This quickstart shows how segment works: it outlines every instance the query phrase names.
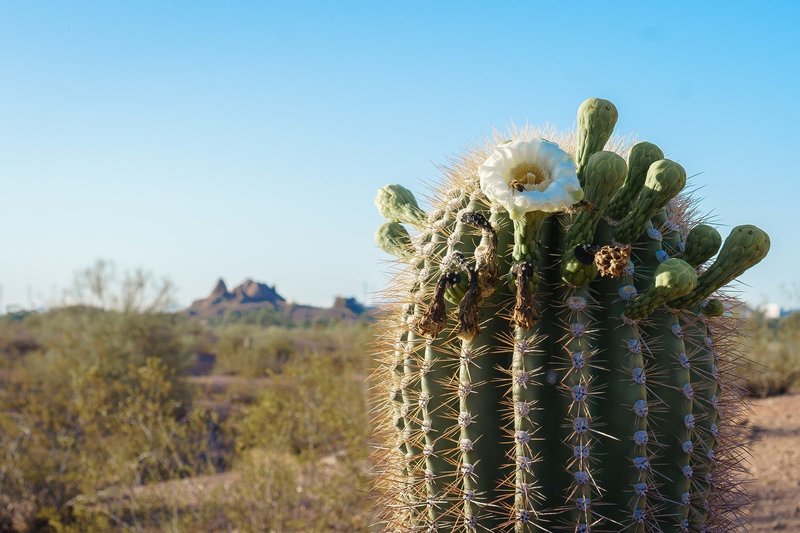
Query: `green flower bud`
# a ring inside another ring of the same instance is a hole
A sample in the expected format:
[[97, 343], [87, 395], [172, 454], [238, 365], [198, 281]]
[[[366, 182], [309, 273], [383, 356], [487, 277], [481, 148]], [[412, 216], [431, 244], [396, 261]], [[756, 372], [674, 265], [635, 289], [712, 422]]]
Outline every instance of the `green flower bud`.
[[697, 305], [716, 291], [762, 260], [768, 253], [770, 246], [769, 236], [761, 229], [752, 225], [742, 225], [734, 228], [726, 240], [714, 263], [700, 276], [697, 288], [690, 294], [669, 303], [673, 308], [689, 308]]
[[697, 286], [698, 277], [695, 269], [683, 260], [675, 258], [670, 258], [660, 264], [655, 271], [654, 282], [652, 286], [632, 300], [625, 308], [625, 316], [634, 319], [639, 319], [647, 317], [659, 306], [678, 297], [688, 294]]
[[613, 220], [620, 220], [628, 213], [635, 199], [644, 185], [646, 175], [651, 164], [664, 158], [664, 154], [657, 145], [647, 142], [639, 142], [632, 147], [628, 157], [628, 173], [622, 187], [612, 201], [606, 215]]
[[585, 180], [584, 191], [585, 206], [575, 217], [567, 232], [565, 250], [562, 261], [561, 272], [562, 279], [571, 286], [582, 286], [590, 282], [596, 277], [598, 270], [594, 262], [583, 263], [575, 255], [575, 248], [582, 245], [591, 245], [597, 225], [610, 200], [622, 184], [627, 172], [627, 165], [621, 157], [613, 152], [603, 151], [592, 154], [584, 171]]
[[631, 210], [620, 223], [615, 232], [615, 238], [619, 243], [629, 244], [636, 240], [644, 230], [649, 220], [683, 189], [686, 183], [686, 173], [682, 166], [668, 159], [662, 159], [649, 166], [644, 186]]
[[419, 207], [413, 193], [401, 185], [395, 184], [390, 184], [379, 189], [375, 199], [375, 204], [380, 214], [390, 221], [394, 221], [408, 223], [417, 226], [422, 225], [426, 219], [426, 215]]
[[719, 317], [723, 316], [725, 310], [724, 305], [721, 300], [717, 299], [710, 299], [701, 307], [701, 311], [705, 316], [712, 317]]
[[398, 258], [402, 259], [411, 257], [414, 253], [413, 246], [408, 232], [404, 226], [398, 222], [387, 222], [378, 227], [375, 234], [375, 240], [378, 247], [385, 252]]
[[576, 160], [579, 177], [583, 186], [583, 170], [592, 154], [603, 149], [612, 133], [618, 117], [618, 112], [613, 103], [607, 100], [596, 98], [589, 98], [580, 105], [578, 111], [578, 147], [576, 155]]
[[691, 265], [697, 267], [703, 264], [716, 254], [722, 244], [722, 240], [721, 236], [717, 230], [709, 225], [699, 224], [692, 229], [687, 237], [685, 250], [681, 256]]
[[587, 163], [584, 172], [584, 200], [592, 203], [601, 212], [608, 204], [611, 198], [621, 186], [627, 173], [627, 165], [623, 158], [617, 154], [609, 151], [600, 151], [591, 155]]

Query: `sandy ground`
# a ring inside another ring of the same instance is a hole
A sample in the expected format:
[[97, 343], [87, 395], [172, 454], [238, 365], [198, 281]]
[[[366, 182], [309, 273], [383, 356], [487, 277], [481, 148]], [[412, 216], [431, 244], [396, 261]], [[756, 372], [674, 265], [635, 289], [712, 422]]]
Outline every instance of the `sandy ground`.
[[800, 533], [800, 392], [778, 397], [756, 400], [753, 406], [753, 415], [748, 419], [753, 429], [752, 459], [751, 470], [756, 479], [751, 489], [752, 494], [757, 498], [752, 510], [752, 532], [781, 531], [795, 533]]

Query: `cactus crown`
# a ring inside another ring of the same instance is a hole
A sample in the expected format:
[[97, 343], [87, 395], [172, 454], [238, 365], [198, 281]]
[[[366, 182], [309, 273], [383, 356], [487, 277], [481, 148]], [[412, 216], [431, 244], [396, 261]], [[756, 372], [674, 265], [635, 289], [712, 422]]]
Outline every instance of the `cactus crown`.
[[725, 311], [733, 301], [718, 290], [766, 256], [770, 239], [754, 225], [734, 228], [712, 265], [702, 269], [721, 247], [719, 232], [689, 219], [683, 190], [687, 173], [652, 143], [640, 142], [628, 150], [610, 138], [619, 113], [610, 101], [592, 98], [580, 105], [576, 136], [525, 130], [512, 132], [511, 141], [497, 139], [465, 156], [451, 169], [425, 215], [408, 189], [394, 185], [381, 188], [375, 203], [388, 221], [376, 233], [377, 244], [403, 266], [390, 295], [379, 343], [380, 364], [374, 378], [381, 395], [376, 490], [386, 531], [452, 530], [529, 531], [730, 531], [736, 526], [741, 497], [733, 480], [741, 465], [738, 388], [729, 379], [736, 348], [727, 332], [736, 327]]

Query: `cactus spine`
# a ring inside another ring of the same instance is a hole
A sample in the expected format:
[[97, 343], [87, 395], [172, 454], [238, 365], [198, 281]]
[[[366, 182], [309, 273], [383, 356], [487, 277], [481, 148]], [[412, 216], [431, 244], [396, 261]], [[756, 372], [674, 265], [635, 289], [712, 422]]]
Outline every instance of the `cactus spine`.
[[734, 427], [739, 403], [729, 370], [736, 358], [729, 317], [721, 316], [733, 301], [719, 290], [767, 255], [768, 235], [754, 226], [736, 226], [709, 267], [703, 267], [720, 249], [721, 238], [713, 227], [695, 223], [686, 209], [686, 172], [654, 145], [643, 141], [626, 150], [610, 137], [618, 114], [612, 102], [590, 98], [579, 107], [577, 134], [557, 137], [558, 143], [541, 140], [542, 133], [531, 129], [514, 132], [510, 141], [497, 139], [457, 161], [426, 216], [408, 189], [395, 185], [382, 188], [375, 203], [388, 221], [377, 230], [376, 242], [400, 264], [379, 349], [381, 364], [374, 378], [387, 399], [377, 424], [386, 446], [379, 446], [377, 488], [386, 531], [708, 531], [731, 531], [742, 499], [731, 479], [742, 451]]

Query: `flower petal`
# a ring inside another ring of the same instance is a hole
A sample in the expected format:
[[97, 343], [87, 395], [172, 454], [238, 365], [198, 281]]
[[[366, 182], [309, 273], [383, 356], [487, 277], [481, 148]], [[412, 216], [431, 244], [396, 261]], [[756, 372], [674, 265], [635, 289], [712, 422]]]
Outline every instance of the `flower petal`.
[[[553, 212], [562, 211], [582, 198], [583, 192], [580, 188], [575, 164], [571, 157], [555, 143], [542, 139], [514, 141], [497, 147], [479, 169], [480, 186], [485, 195], [493, 202], [505, 208], [512, 218], [518, 219], [524, 217], [525, 213], [534, 211]], [[544, 190], [517, 191], [511, 187], [512, 171], [522, 164], [532, 164], [542, 169], [548, 174], [550, 181]]]

